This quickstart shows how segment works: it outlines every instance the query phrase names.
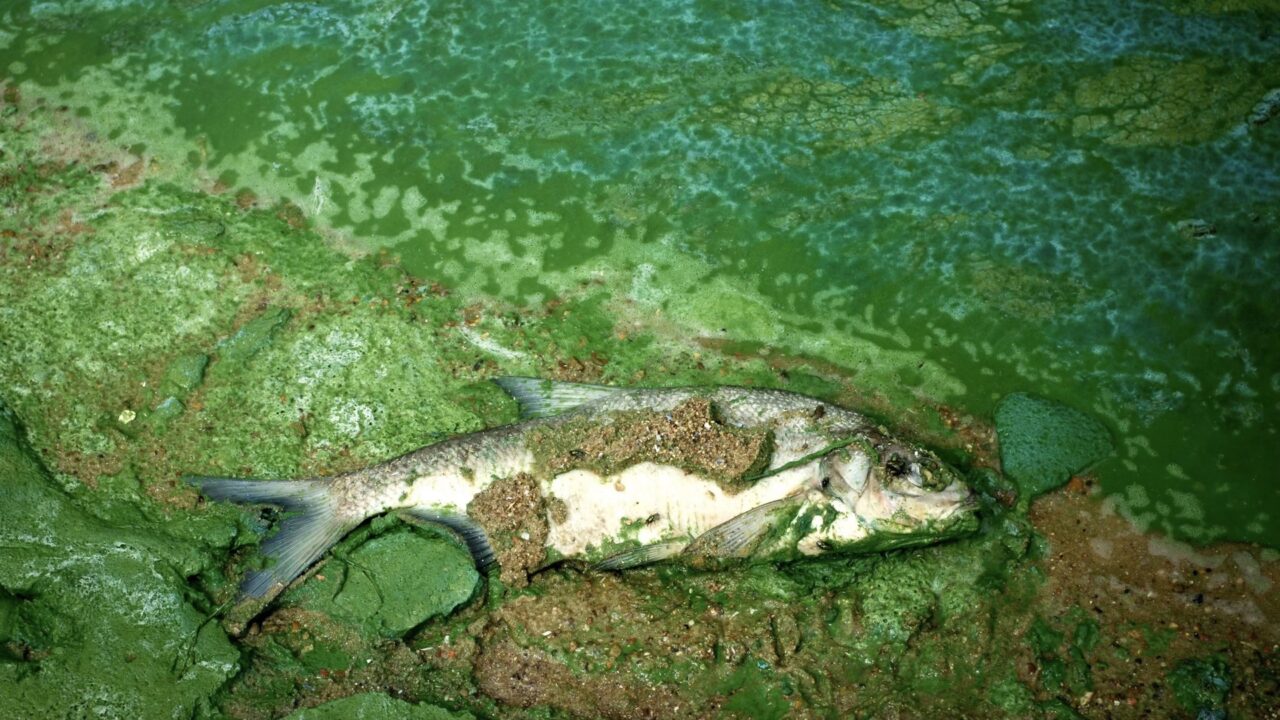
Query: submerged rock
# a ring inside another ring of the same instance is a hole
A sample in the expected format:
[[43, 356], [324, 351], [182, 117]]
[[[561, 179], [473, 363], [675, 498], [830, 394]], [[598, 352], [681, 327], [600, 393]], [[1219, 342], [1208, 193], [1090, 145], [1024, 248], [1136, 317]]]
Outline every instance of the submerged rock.
[[1232, 686], [1232, 671], [1226, 660], [1218, 655], [1203, 659], [1188, 659], [1181, 662], [1168, 674], [1168, 680], [1180, 705], [1186, 710], [1195, 714], [1198, 719], [1209, 720], [1222, 720], [1226, 718], [1226, 702]]
[[1280, 88], [1275, 88], [1266, 93], [1253, 108], [1249, 114], [1247, 119], [1250, 125], [1261, 126], [1280, 113]]
[[1052, 400], [1023, 393], [1014, 393], [1002, 399], [995, 412], [995, 420], [1004, 472], [1019, 484], [1024, 494], [1033, 497], [1053, 489], [1067, 482], [1071, 476], [1114, 452], [1110, 433], [1098, 420], [1083, 412]]
[[412, 528], [402, 527], [365, 541], [348, 550], [341, 549], [298, 589], [286, 596], [285, 603], [324, 613], [333, 618], [362, 628], [370, 634], [391, 637], [401, 636], [430, 619], [445, 615], [470, 598], [478, 582], [478, 575], [465, 548], [442, 538], [430, 537]]
[[275, 308], [266, 311], [243, 325], [237, 332], [224, 340], [218, 345], [221, 362], [241, 363], [250, 359], [268, 346], [282, 326], [288, 321], [293, 313], [287, 308]]

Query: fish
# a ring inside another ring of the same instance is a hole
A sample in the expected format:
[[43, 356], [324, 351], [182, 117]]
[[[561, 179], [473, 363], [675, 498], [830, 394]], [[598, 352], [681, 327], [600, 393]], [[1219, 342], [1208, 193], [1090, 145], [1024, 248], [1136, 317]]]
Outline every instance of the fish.
[[520, 570], [530, 573], [559, 562], [578, 562], [598, 571], [621, 571], [661, 562], [684, 562], [696, 568], [741, 562], [784, 562], [841, 553], [865, 553], [936, 542], [977, 529], [976, 502], [961, 474], [930, 450], [901, 439], [859, 413], [794, 392], [726, 386], [659, 388], [631, 388], [502, 376], [493, 381], [520, 405], [520, 421], [446, 439], [368, 468], [329, 477], [287, 480], [194, 476], [185, 478], [208, 499], [283, 509], [277, 529], [258, 546], [265, 564], [247, 572], [240, 586], [241, 600], [273, 597], [300, 577], [343, 537], [373, 517], [394, 512], [408, 522], [433, 525], [460, 539], [482, 572]]

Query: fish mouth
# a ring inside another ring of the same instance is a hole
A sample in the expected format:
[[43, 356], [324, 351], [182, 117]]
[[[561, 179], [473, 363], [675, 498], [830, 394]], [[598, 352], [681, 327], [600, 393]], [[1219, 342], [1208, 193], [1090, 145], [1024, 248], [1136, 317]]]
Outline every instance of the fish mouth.
[[980, 507], [980, 503], [977, 496], [973, 494], [969, 494], [948, 513], [947, 517], [951, 517], [959, 513], [975, 513]]

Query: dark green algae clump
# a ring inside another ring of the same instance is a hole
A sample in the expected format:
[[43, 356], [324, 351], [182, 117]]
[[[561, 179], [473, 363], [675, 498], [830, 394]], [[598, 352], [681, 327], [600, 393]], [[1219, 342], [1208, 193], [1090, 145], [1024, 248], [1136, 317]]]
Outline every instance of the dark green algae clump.
[[[361, 467], [451, 435], [514, 419], [514, 407], [485, 379], [507, 373], [624, 384], [734, 384], [784, 387], [895, 418], [872, 387], [855, 397], [849, 375], [828, 364], [722, 353], [658, 330], [618, 332], [607, 289], [593, 286], [530, 308], [454, 296], [446, 287], [404, 274], [392, 256], [344, 256], [281, 207], [179, 189], [141, 171], [134, 185], [109, 188], [91, 155], [63, 163], [39, 163], [23, 121], [50, 111], [37, 105], [3, 127], [10, 148], [2, 159], [7, 204], [24, 210], [4, 218], [0, 271], [0, 389], [6, 401], [0, 431], [0, 718], [19, 717], [812, 717], [1025, 717], [1094, 714], [1093, 696], [1119, 692], [1096, 683], [1099, 653], [1118, 638], [1107, 626], [1090, 631], [1061, 606], [1084, 605], [1084, 597], [1045, 599], [1047, 543], [1030, 523], [1013, 485], [993, 470], [996, 454], [977, 425], [941, 411], [908, 427], [971, 475], [985, 505], [981, 532], [946, 544], [887, 554], [699, 572], [661, 566], [616, 576], [555, 567], [520, 589], [478, 577], [464, 551], [448, 537], [389, 518], [376, 519], [346, 538], [305, 578], [237, 634], [220, 622], [272, 516], [204, 502], [177, 480], [189, 472], [281, 478], [324, 475]], [[1229, 688], [1214, 707], [1259, 708]], [[1154, 706], [1183, 711], [1168, 694]], [[1146, 622], [1130, 632], [1161, 632]]]

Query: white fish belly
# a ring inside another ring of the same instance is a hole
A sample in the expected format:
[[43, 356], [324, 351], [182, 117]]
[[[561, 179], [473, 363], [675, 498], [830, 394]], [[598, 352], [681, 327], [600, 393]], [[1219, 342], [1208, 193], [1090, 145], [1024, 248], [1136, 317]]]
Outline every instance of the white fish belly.
[[580, 555], [590, 546], [599, 547], [604, 540], [620, 539], [624, 529], [631, 528], [626, 537], [647, 544], [668, 539], [695, 537], [749, 509], [792, 492], [807, 478], [807, 473], [783, 472], [736, 494], [729, 494], [714, 481], [672, 466], [645, 462], [606, 477], [587, 470], [573, 470], [556, 476], [544, 485], [544, 494], [562, 501], [567, 511], [563, 522], [551, 521], [547, 546], [566, 556]]

